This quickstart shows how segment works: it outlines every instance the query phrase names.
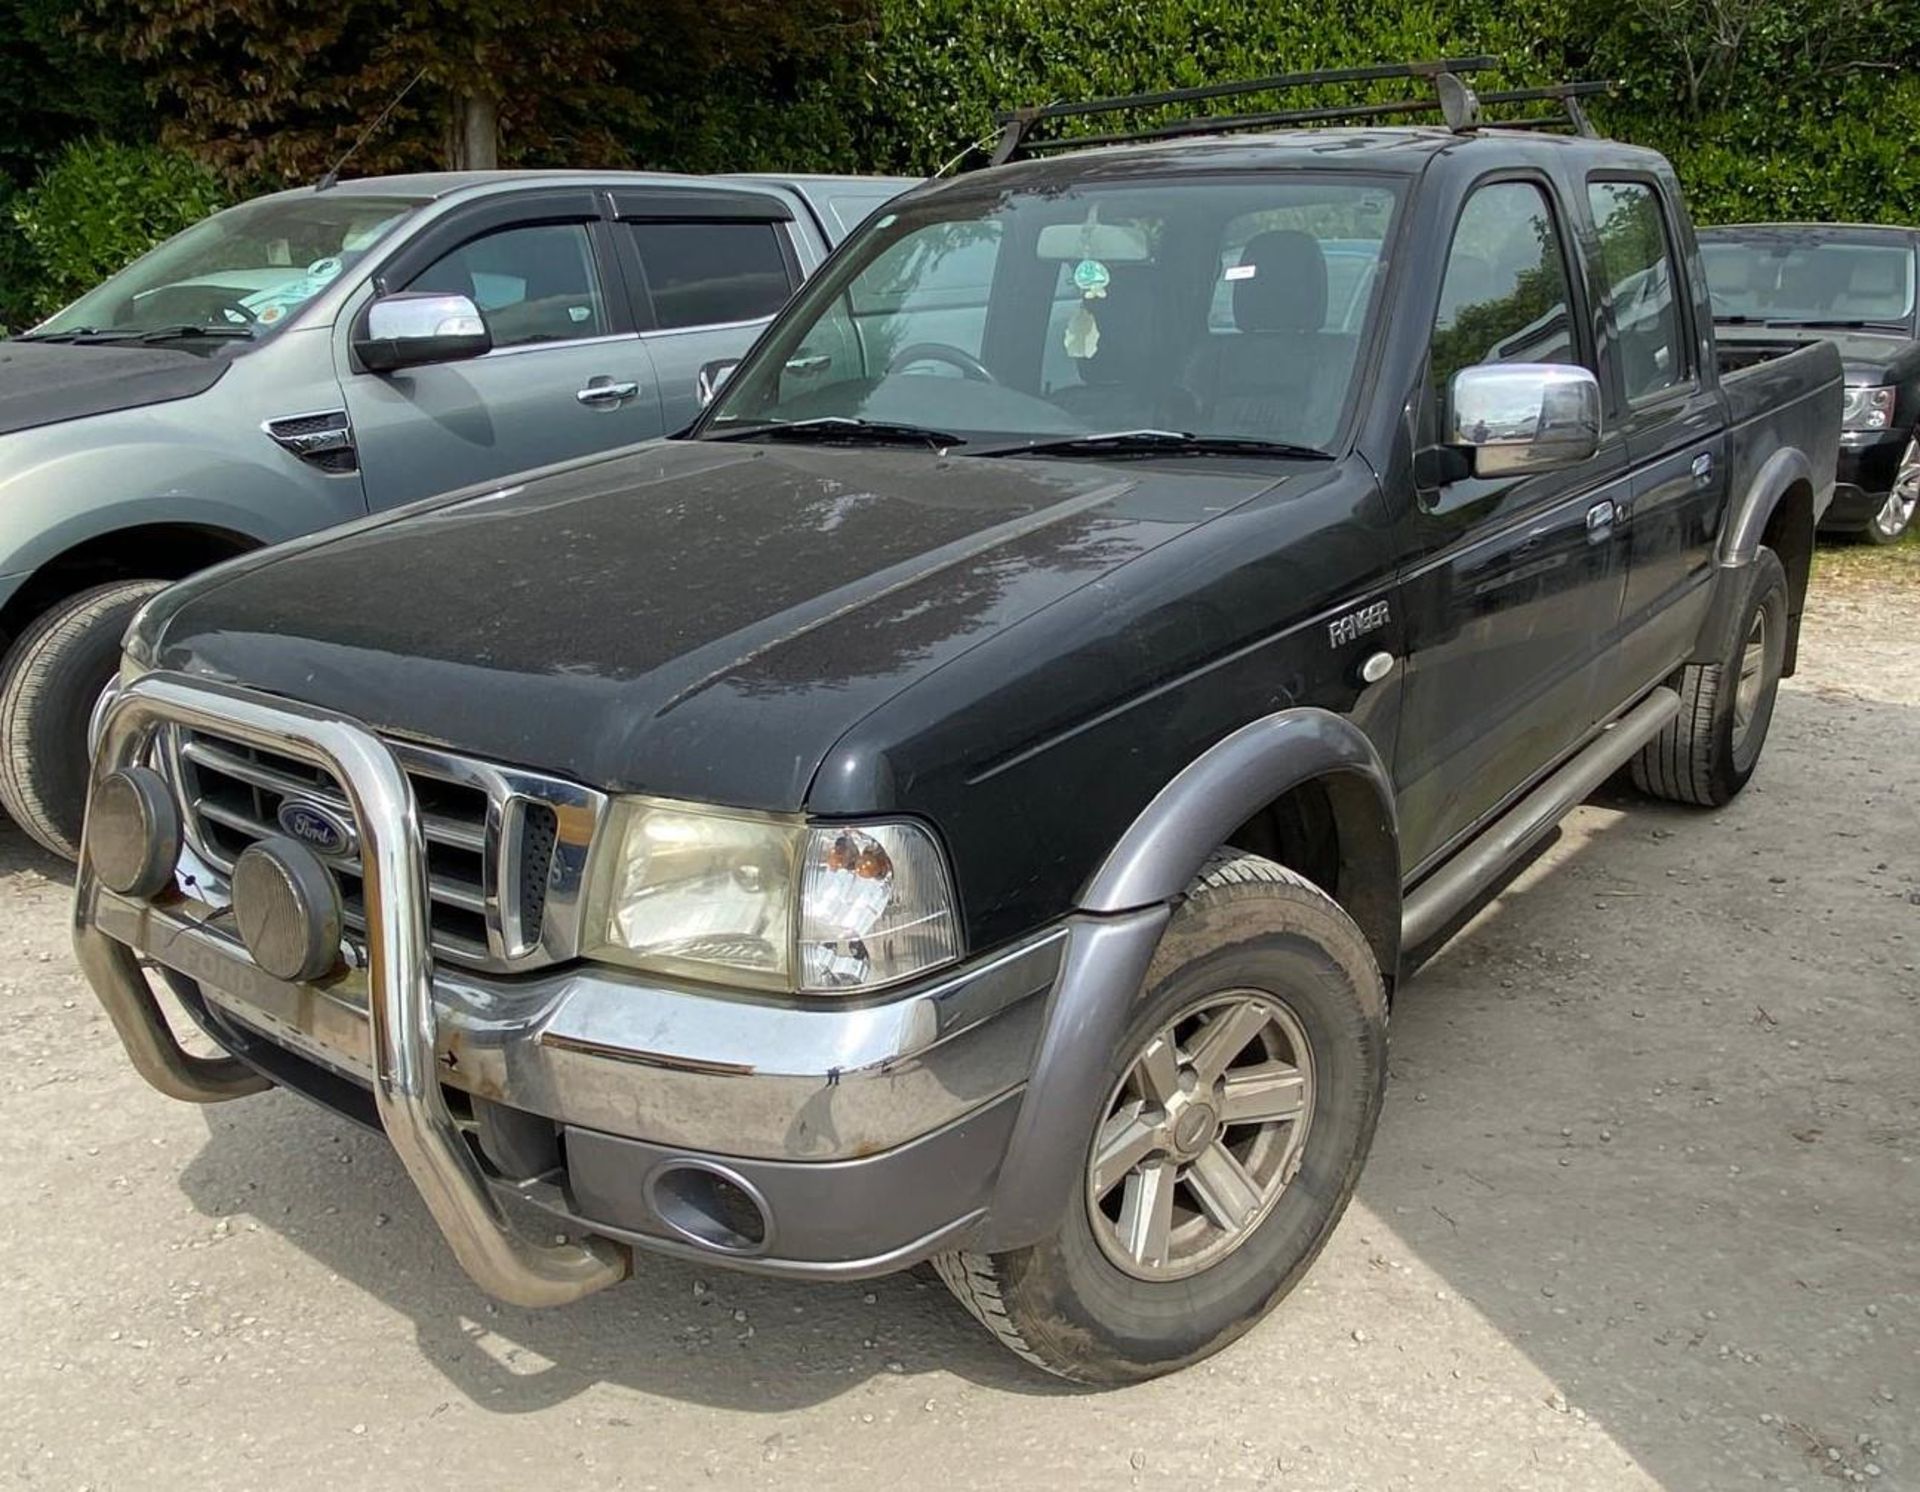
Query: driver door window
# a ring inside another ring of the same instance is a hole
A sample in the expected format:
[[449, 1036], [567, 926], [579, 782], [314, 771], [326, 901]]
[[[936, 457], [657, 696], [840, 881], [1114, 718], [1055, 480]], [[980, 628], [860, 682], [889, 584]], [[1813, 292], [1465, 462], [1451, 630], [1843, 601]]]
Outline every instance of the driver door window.
[[540, 224], [507, 228], [472, 239], [423, 270], [406, 286], [406, 290], [465, 295], [473, 300], [485, 316], [496, 348], [575, 340], [606, 335], [610, 328], [588, 230], [584, 224]]
[[1491, 183], [1475, 192], [1462, 211], [1448, 260], [1432, 336], [1431, 363], [1435, 389], [1444, 395], [1453, 375], [1466, 366], [1489, 363], [1573, 363], [1579, 361], [1561, 238], [1541, 187], [1529, 181]]

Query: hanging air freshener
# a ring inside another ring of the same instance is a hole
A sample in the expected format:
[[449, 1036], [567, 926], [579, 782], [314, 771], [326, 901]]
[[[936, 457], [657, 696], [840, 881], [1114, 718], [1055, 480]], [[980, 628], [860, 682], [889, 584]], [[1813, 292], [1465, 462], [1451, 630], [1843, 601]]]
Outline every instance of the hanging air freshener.
[[1105, 264], [1096, 259], [1088, 258], [1080, 260], [1073, 271], [1073, 282], [1087, 300], [1105, 298], [1111, 278], [1110, 272]]
[[1100, 335], [1098, 323], [1090, 303], [1106, 296], [1111, 276], [1106, 264], [1089, 257], [1081, 260], [1074, 268], [1072, 278], [1074, 285], [1082, 293], [1082, 299], [1070, 318], [1065, 331], [1064, 344], [1068, 356], [1077, 360], [1093, 357], [1097, 351]]
[[1081, 360], [1093, 357], [1098, 349], [1100, 334], [1098, 322], [1084, 299], [1073, 311], [1065, 329], [1064, 344], [1067, 355], [1072, 359]]

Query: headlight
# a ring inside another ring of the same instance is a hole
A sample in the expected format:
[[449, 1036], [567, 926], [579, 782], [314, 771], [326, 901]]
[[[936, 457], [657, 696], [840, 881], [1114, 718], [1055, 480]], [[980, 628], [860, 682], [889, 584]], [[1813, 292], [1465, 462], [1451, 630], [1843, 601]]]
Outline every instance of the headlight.
[[586, 955], [659, 972], [781, 990], [857, 992], [896, 982], [957, 958], [959, 939], [947, 869], [939, 849], [925, 830], [909, 823], [811, 826], [797, 820], [633, 799], [616, 800], [592, 875]]
[[1849, 386], [1844, 391], [1842, 430], [1850, 432], [1867, 432], [1888, 430], [1892, 424], [1897, 390], [1890, 386]]

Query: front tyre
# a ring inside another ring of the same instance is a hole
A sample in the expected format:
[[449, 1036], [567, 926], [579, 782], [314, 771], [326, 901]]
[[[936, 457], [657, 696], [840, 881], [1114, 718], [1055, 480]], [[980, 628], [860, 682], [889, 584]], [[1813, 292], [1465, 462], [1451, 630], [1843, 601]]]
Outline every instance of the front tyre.
[[1784, 568], [1774, 551], [1762, 546], [1744, 575], [1745, 590], [1730, 648], [1719, 661], [1683, 665], [1674, 682], [1682, 705], [1676, 718], [1632, 759], [1631, 774], [1636, 786], [1652, 796], [1701, 806], [1722, 807], [1744, 787], [1756, 766], [1770, 726], [1783, 664], [1789, 621], [1788, 587]]
[[133, 579], [96, 586], [65, 599], [35, 621], [13, 645], [0, 666], [0, 802], [15, 822], [43, 847], [69, 860], [77, 858], [84, 813], [88, 768], [86, 734], [92, 710], [118, 669], [121, 639], [138, 607], [171, 582]]
[[1154, 1377], [1206, 1357], [1246, 1332], [1292, 1288], [1322, 1248], [1351, 1196], [1377, 1124], [1386, 1076], [1386, 1000], [1380, 972], [1365, 939], [1339, 906], [1312, 884], [1263, 857], [1222, 852], [1211, 860], [1172, 917], [1110, 1069], [1110, 1083], [1078, 1187], [1053, 1238], [1002, 1254], [953, 1253], [933, 1261], [953, 1293], [1002, 1343], [1038, 1367], [1085, 1384], [1115, 1385]]

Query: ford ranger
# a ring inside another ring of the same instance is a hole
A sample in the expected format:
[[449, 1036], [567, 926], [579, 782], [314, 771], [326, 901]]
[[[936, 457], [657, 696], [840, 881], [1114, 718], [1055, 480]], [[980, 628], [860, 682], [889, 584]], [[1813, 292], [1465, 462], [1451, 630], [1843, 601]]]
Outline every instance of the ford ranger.
[[[657, 1252], [803, 1280], [857, 1279], [929, 1261], [998, 1341], [1044, 1369], [1090, 1383], [1126, 1382], [1194, 1362], [1248, 1329], [1303, 1276], [1352, 1196], [1384, 1098], [1389, 1010], [1411, 971], [1597, 785], [1623, 769], [1654, 798], [1723, 806], [1754, 773], [1795, 648], [1816, 525], [1833, 491], [1843, 378], [1828, 343], [1722, 372], [1692, 228], [1663, 158], [1585, 134], [1487, 126], [1458, 71], [1429, 66], [1448, 125], [1236, 129], [1215, 119], [1104, 147], [1035, 136], [1057, 110], [1015, 115], [1001, 164], [919, 188], [870, 219], [783, 312], [685, 437], [494, 484], [225, 564], [147, 602], [128, 633], [119, 688], [102, 708], [76, 900], [76, 948], [138, 1071], [166, 1095], [203, 1103], [286, 1085], [385, 1132], [462, 1265], [492, 1294], [527, 1306], [574, 1302]], [[174, 1035], [162, 988], [222, 1050], [197, 1056]]]
[[363, 179], [260, 197], [196, 224], [0, 351], [0, 805], [45, 848], [72, 857], [85, 804], [85, 722], [116, 666], [121, 635], [138, 604], [170, 581], [227, 557], [375, 511], [573, 456], [609, 451], [681, 428], [698, 412], [698, 369], [743, 351], [795, 287], [866, 214], [911, 183], [901, 178], [765, 177], [699, 178], [631, 173], [482, 172]]

